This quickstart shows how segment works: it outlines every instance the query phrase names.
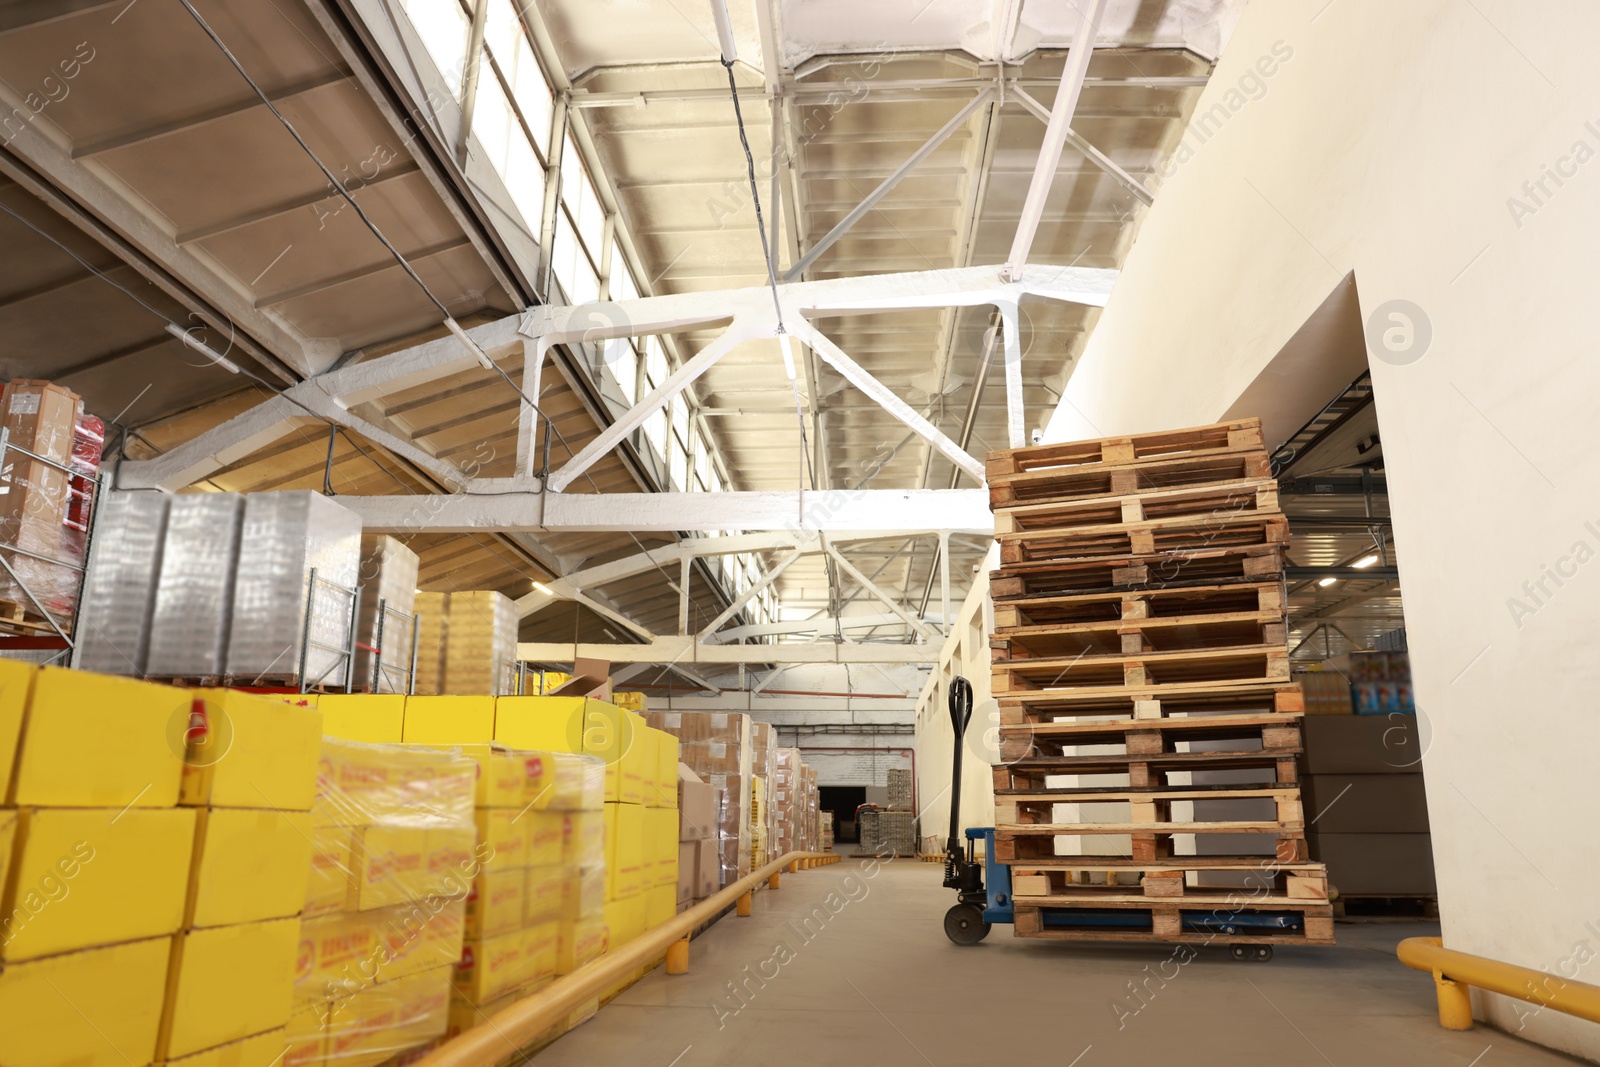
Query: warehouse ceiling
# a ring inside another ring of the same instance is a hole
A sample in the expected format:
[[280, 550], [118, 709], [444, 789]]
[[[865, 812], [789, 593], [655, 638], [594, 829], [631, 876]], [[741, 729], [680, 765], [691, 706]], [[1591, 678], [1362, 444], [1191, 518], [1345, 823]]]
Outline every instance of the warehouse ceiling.
[[[442, 335], [446, 312], [467, 327], [534, 305], [594, 298], [551, 271], [549, 169], [505, 166], [506, 108], [531, 70], [555, 93], [550, 110], [510, 109], [547, 165], [565, 114], [576, 158], [561, 161], [563, 197], [578, 165], [592, 182], [609, 240], [595, 270], [648, 296], [762, 285], [767, 276], [738, 125], [704, 2], [552, 0], [514, 9], [507, 0], [485, 0], [481, 83], [504, 90], [462, 136], [461, 110], [474, 4], [452, 0], [189, 0], [65, 0], [0, 3], [0, 96], [11, 111], [0, 156], [2, 373], [63, 380], [124, 431], [118, 444], [137, 459], [165, 451], [298, 380]], [[807, 280], [996, 263], [1006, 259], [1078, 16], [1068, 6], [1042, 0], [893, 0], [868, 6], [836, 0], [729, 0], [740, 59], [733, 70], [778, 275]], [[1072, 129], [1124, 172], [1120, 177], [1069, 145], [1044, 208], [1030, 263], [1118, 268], [1146, 210], [1135, 190], [1169, 156], [1243, 0], [1112, 0], [1102, 24]], [[727, 489], [938, 488], [970, 484], [925, 443], [807, 352], [794, 393], [774, 344], [747, 343], [692, 386], [691, 416]], [[973, 455], [1006, 444], [1006, 402], [988, 311], [978, 309], [864, 315], [818, 323], [834, 342]], [[519, 398], [498, 373], [482, 369], [369, 404], [375, 425], [478, 477], [513, 473]], [[197, 489], [329, 488], [338, 493], [436, 492], [439, 481], [375, 441], [307, 416], [292, 434], [211, 474]], [[530, 583], [669, 542], [670, 535], [418, 535], [425, 586], [528, 592]], [[604, 610], [558, 602], [523, 622], [526, 640], [617, 640], [677, 630], [676, 567], [585, 592]], [[546, 459], [556, 467], [626, 408], [587, 346], [557, 350], [538, 386], [555, 431]], [[1041, 426], [1055, 405], [1096, 311], [1083, 305], [1023, 304], [1026, 425]], [[914, 614], [938, 615], [936, 538], [902, 537], [845, 548], [855, 565]], [[824, 556], [806, 556], [778, 578], [772, 620], [885, 610]], [[667, 482], [636, 434], [568, 491], [658, 490]], [[736, 595], [724, 571], [697, 566], [690, 585], [691, 624], [710, 622]], [[959, 603], [987, 546], [979, 537], [951, 540], [952, 600]], [[674, 363], [696, 352], [708, 336], [692, 331], [662, 338]], [[858, 639], [906, 642], [911, 631], [899, 621], [856, 633]], [[168, 325], [219, 351], [241, 374], [182, 344]], [[334, 194], [330, 173], [350, 189], [360, 212]]]

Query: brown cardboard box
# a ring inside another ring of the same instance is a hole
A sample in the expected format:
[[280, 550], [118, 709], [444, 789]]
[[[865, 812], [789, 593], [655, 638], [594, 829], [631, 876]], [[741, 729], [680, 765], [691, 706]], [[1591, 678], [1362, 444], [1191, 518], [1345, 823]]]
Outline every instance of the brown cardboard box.
[[1427, 739], [1419, 730], [1416, 716], [1395, 714], [1366, 716], [1321, 715], [1307, 716], [1302, 724], [1304, 753], [1300, 760], [1302, 772], [1308, 774], [1361, 774], [1416, 773], [1421, 766], [1422, 745]]
[[1307, 837], [1312, 859], [1327, 864], [1329, 882], [1343, 895], [1396, 896], [1430, 896], [1436, 893], [1430, 834], [1370, 833], [1313, 833]]
[[696, 853], [696, 874], [695, 895], [696, 899], [703, 899], [716, 893], [720, 887], [719, 842], [714, 840], [695, 841]]
[[1407, 774], [1311, 775], [1303, 781], [1303, 805], [1308, 819], [1315, 819], [1314, 830], [1319, 833], [1388, 833], [1425, 834], [1430, 831], [1422, 774]]
[[[67, 515], [69, 479], [65, 470], [8, 450], [0, 477], [0, 542], [45, 557], [60, 558], [61, 532]], [[9, 444], [63, 465], [70, 462], [76, 426], [83, 407], [78, 396], [66, 388], [43, 381], [18, 378], [7, 383], [0, 399], [0, 418], [7, 432]], [[76, 594], [77, 574], [70, 569], [21, 555], [8, 555], [8, 560], [35, 596], [53, 611], [65, 609]], [[7, 577], [0, 584], [0, 595], [13, 602], [28, 603], [28, 596]]]
[[680, 820], [680, 841], [693, 841], [707, 838], [715, 834], [717, 823], [716, 797], [714, 788], [685, 766], [679, 764], [678, 805]]
[[694, 901], [698, 874], [698, 841], [680, 841], [678, 848], [677, 902], [681, 910], [686, 903]]

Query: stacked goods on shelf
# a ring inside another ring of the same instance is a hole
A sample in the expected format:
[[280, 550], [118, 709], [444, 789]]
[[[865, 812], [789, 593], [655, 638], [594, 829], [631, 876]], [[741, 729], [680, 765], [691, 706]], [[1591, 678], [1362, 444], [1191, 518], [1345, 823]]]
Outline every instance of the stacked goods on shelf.
[[1348, 655], [1348, 675], [1354, 711], [1359, 715], [1414, 715], [1416, 710], [1412, 695], [1410, 666], [1408, 653], [1403, 651], [1377, 651], [1373, 652], [1353, 652]]
[[[229, 690], [193, 691], [180, 803], [196, 810], [196, 827], [184, 924], [174, 943], [157, 1062], [172, 1062], [207, 1051], [222, 1062], [271, 1041], [275, 1057], [286, 1048], [297, 962], [302, 945], [301, 918], [314, 841], [312, 810], [319, 783], [320, 715], [316, 710]], [[220, 744], [228, 746], [219, 759], [209, 756]]]
[[154, 677], [221, 681], [232, 611], [233, 577], [237, 563], [244, 497], [229, 493], [196, 493], [175, 495], [170, 503], [155, 594], [145, 674]]
[[[995, 768], [996, 859], [1011, 866], [1017, 937], [1177, 940], [1207, 931], [1237, 943], [1332, 943], [1333, 932], [1325, 869], [1309, 860], [1295, 758], [1301, 753], [1302, 696], [1289, 679], [1282, 574], [1287, 528], [1256, 419], [1186, 430], [991, 453], [987, 472], [1002, 566], [990, 576], [995, 609], [992, 690], [999, 704], [1002, 763]], [[1239, 833], [1267, 842], [1268, 853], [1220, 854]], [[1083, 916], [1084, 909], [1119, 913], [1115, 926]]]
[[877, 854], [889, 856], [915, 856], [917, 849], [914, 813], [907, 811], [882, 811], [877, 814]]
[[1422, 761], [1423, 737], [1414, 716], [1395, 713], [1391, 715], [1324, 717], [1307, 720], [1299, 767], [1306, 810], [1316, 816], [1306, 833], [1311, 857], [1327, 865], [1329, 879], [1347, 906], [1356, 898], [1433, 898], [1436, 891]]
[[750, 798], [750, 865], [753, 871], [768, 862], [768, 840], [766, 822], [770, 805], [766, 795], [766, 780], [759, 776], [752, 776]]
[[680, 764], [677, 781], [679, 829], [677, 900], [677, 910], [682, 911], [716, 893], [720, 883], [720, 855], [717, 834], [716, 792], [710, 784], [702, 781], [694, 771]]
[[815, 769], [801, 762], [800, 767], [800, 805], [797, 813], [801, 828], [799, 836], [800, 843], [799, 847], [807, 851], [817, 851], [819, 847], [819, 794]]
[[364, 1067], [433, 1040], [446, 1032], [452, 987], [482, 993], [488, 970], [509, 988], [537, 981], [553, 966], [554, 944], [537, 957], [518, 953], [501, 968], [463, 966], [464, 911], [474, 877], [493, 852], [477, 845], [474, 815], [478, 765], [458, 752], [413, 746], [364, 744], [329, 737], [322, 740], [316, 794], [311, 809], [312, 854], [304, 884], [304, 915], [294, 980], [294, 1011], [289, 1021], [287, 1067], [327, 1064], [331, 1067]]
[[417, 593], [414, 598], [418, 632], [415, 692], [420, 695], [473, 695], [506, 696], [515, 694], [517, 677], [516, 654], [518, 618], [514, 602], [495, 591], [466, 591], [447, 593]]
[[912, 776], [909, 769], [889, 769], [886, 773], [887, 799], [888, 808], [893, 811], [913, 811]]
[[9, 866], [0, 952], [0, 1063], [147, 1064], [206, 1054], [217, 1062], [269, 1064], [284, 1054], [304, 890], [319, 727], [317, 712], [239, 693], [197, 692], [80, 672], [0, 663], [0, 777], [10, 809], [0, 813], [0, 866]]
[[136, 677], [144, 673], [152, 622], [151, 616], [168, 513], [169, 495], [161, 492], [106, 493], [98, 505], [97, 536], [88, 557], [77, 637], [77, 666], [83, 670]]
[[371, 534], [361, 537], [359, 582], [361, 593], [358, 611], [354, 685], [356, 689], [379, 693], [406, 693], [409, 689], [413, 644], [414, 610], [419, 569], [418, 556], [395, 538], [387, 535]]
[[714, 788], [717, 796], [720, 884], [725, 886], [750, 873], [751, 839], [749, 816], [751, 765], [751, 721], [748, 715], [729, 712], [649, 712], [649, 726], [679, 738], [679, 759]]
[[[779, 855], [777, 828], [777, 809], [775, 801], [777, 764], [776, 731], [770, 723], [751, 721], [752, 776], [762, 784], [753, 788], [752, 793], [758, 788], [762, 796], [759, 814], [752, 817], [752, 861], [758, 866]], [[753, 858], [759, 853], [765, 857], [758, 862]], [[759, 836], [759, 845], [755, 840]]]
[[829, 852], [833, 851], [834, 845], [834, 827], [832, 819], [824, 819], [821, 830], [822, 834], [820, 848], [822, 851]]
[[[618, 706], [640, 715], [646, 714], [648, 707], [647, 695], [637, 691], [617, 691], [612, 693], [612, 702]], [[553, 689], [571, 679], [569, 675], [557, 675], [551, 674], [546, 677], [559, 679]]]
[[1307, 671], [1297, 672], [1295, 676], [1303, 690], [1306, 714], [1350, 714], [1354, 712], [1350, 682], [1344, 673], [1320, 665]]
[[780, 856], [802, 848], [799, 828], [799, 812], [801, 804], [800, 757], [798, 748], [777, 748], [775, 752], [774, 788], [772, 792], [772, 801], [777, 823], [777, 837], [776, 854]]
[[360, 577], [361, 519], [329, 497], [310, 491], [249, 493], [245, 498], [232, 596], [232, 610], [224, 673], [235, 684], [344, 687], [349, 669]]
[[0, 553], [14, 575], [0, 572], [0, 597], [14, 622], [30, 619], [29, 630], [53, 632], [41, 609], [65, 629], [77, 603], [88, 513], [86, 496], [98, 471], [104, 428], [100, 420], [83, 414], [81, 400], [72, 391], [48, 382], [17, 378], [7, 383], [0, 398], [0, 420], [7, 446], [0, 469]]

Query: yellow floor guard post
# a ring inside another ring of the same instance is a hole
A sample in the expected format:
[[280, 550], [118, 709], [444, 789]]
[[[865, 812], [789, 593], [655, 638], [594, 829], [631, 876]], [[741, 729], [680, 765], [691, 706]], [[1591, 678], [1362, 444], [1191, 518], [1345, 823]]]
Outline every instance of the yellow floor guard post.
[[778, 872], [774, 872], [770, 877], [768, 883], [768, 889], [780, 889], [780, 875]]
[[1397, 948], [1397, 956], [1406, 967], [1434, 975], [1440, 1023], [1445, 1029], [1466, 1030], [1473, 1026], [1470, 989], [1477, 988], [1547, 1007], [1591, 1021], [1600, 1022], [1600, 986], [1564, 979], [1549, 973], [1445, 948], [1438, 937], [1415, 937], [1403, 940]]
[[667, 975], [678, 975], [687, 974], [689, 967], [689, 959], [690, 939], [686, 937], [669, 945], [666, 956], [665, 967]]
[[737, 915], [740, 917], [750, 917], [752, 914], [752, 894], [748, 891], [738, 898], [737, 905]]

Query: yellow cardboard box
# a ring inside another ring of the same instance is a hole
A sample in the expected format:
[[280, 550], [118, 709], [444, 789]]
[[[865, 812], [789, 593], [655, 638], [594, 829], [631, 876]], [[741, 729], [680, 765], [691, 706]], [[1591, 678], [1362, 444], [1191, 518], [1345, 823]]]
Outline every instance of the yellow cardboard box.
[[606, 867], [602, 864], [597, 866], [565, 867], [567, 874], [563, 881], [564, 889], [560, 917], [569, 921], [601, 917], [606, 899]]
[[297, 917], [192, 931], [179, 935], [175, 948], [163, 1029], [162, 1055], [170, 1060], [287, 1025], [290, 1016], [300, 921]]
[[529, 981], [523, 931], [519, 930], [492, 938], [466, 941], [454, 972], [453, 984], [456, 992], [471, 1003], [482, 1005], [514, 991]]
[[342, 826], [314, 826], [311, 831], [311, 847], [303, 913], [307, 917], [354, 907], [350, 899], [353, 883], [354, 860], [353, 855], [355, 829]]
[[525, 871], [519, 868], [495, 868], [483, 871], [473, 881], [472, 889], [466, 900], [466, 936], [473, 940], [492, 938], [522, 928], [526, 882]]
[[603, 811], [575, 811], [563, 813], [563, 842], [561, 862], [573, 865], [584, 866], [604, 864], [606, 856], [606, 840], [605, 821]]
[[[12, 858], [18, 820], [18, 816], [16, 810], [0, 809], [0, 902], [3, 902], [4, 890]], [[3, 915], [0, 915], [0, 936], [4, 936]]]
[[525, 866], [529, 839], [529, 815], [519, 819], [519, 811], [507, 809], [479, 809], [475, 814], [479, 842], [485, 847], [481, 853], [485, 867], [509, 868]]
[[427, 893], [460, 899], [464, 899], [470, 888], [471, 875], [480, 868], [475, 858], [476, 830], [469, 826], [435, 826], [428, 829], [425, 888]]
[[465, 901], [413, 902], [361, 912], [341, 912], [303, 921], [294, 979], [304, 988], [327, 988], [329, 984], [348, 990], [451, 964], [461, 954]]
[[569, 884], [573, 879], [575, 869], [560, 865], [528, 867], [524, 873], [524, 910], [521, 925], [528, 926], [557, 919], [562, 914]]
[[649, 729], [642, 718], [634, 712], [623, 709], [623, 713], [632, 724], [632, 743], [623, 755], [624, 793], [622, 799], [636, 803], [654, 805], [657, 801], [656, 775], [659, 757], [659, 732]]
[[323, 694], [315, 705], [323, 715], [323, 735], [367, 743], [400, 743], [403, 739], [403, 726], [407, 697], [401, 694]]
[[644, 897], [636, 895], [612, 900], [605, 905], [604, 919], [609, 931], [609, 950], [615, 950], [630, 942], [644, 931]]
[[176, 803], [184, 764], [184, 739], [190, 723], [191, 700], [187, 692], [171, 687], [47, 666], [36, 673], [28, 703], [11, 801], [16, 806], [168, 808]]
[[25, 960], [81, 948], [174, 933], [181, 926], [194, 841], [195, 813], [189, 809], [23, 809], [19, 814], [15, 866], [0, 914], [0, 956], [7, 960]]
[[490, 696], [413, 696], [406, 699], [403, 740], [409, 744], [446, 745], [487, 744], [495, 740], [495, 698]]
[[608, 947], [608, 930], [603, 917], [598, 916], [578, 921], [563, 921], [560, 926], [556, 973], [560, 975], [568, 974], [585, 964], [604, 955]]
[[290, 1045], [285, 1029], [279, 1028], [192, 1055], [168, 1060], [166, 1067], [274, 1067], [285, 1054]]
[[17, 748], [20, 741], [24, 717], [39, 667], [6, 658], [0, 661], [0, 802], [11, 796], [12, 776]]
[[679, 740], [675, 735], [659, 730], [653, 732], [657, 735], [658, 757], [656, 782], [658, 793], [657, 806], [676, 809], [678, 801], [678, 768], [680, 751]]
[[181, 804], [213, 807], [274, 808], [286, 811], [309, 811], [317, 791], [322, 717], [318, 709], [294, 706], [235, 690], [198, 689], [191, 692], [205, 719], [205, 744], [204, 756], [191, 735], [189, 762], [183, 768]]
[[198, 809], [194, 855], [184, 925], [198, 927], [229, 925], [297, 915], [304, 907], [306, 884], [303, 875], [311, 861], [312, 843], [310, 813], [241, 809]]
[[358, 910], [381, 908], [421, 898], [428, 889], [427, 859], [429, 851], [427, 826], [386, 823], [362, 827], [353, 837], [353, 853], [356, 906]]
[[9, 963], [0, 974], [0, 1062], [10, 1067], [124, 1067], [147, 1064], [154, 1060], [171, 945], [171, 937], [159, 937], [55, 956], [27, 963]]
[[645, 887], [676, 885], [677, 871], [679, 826], [676, 809], [646, 807], [643, 811], [643, 837], [641, 870]]
[[528, 927], [522, 931], [524, 968], [527, 982], [536, 982], [553, 977], [557, 972], [560, 937], [560, 922], [548, 921]]
[[496, 697], [494, 741], [507, 747], [518, 750], [574, 753], [584, 751], [582, 745], [584, 697], [519, 696]]
[[650, 888], [641, 895], [644, 901], [643, 907], [644, 911], [643, 919], [645, 931], [672, 919], [677, 914], [676, 899], [676, 883], [669, 885], [660, 885]]
[[524, 856], [524, 865], [529, 866], [550, 866], [562, 863], [564, 858], [567, 813], [556, 811], [529, 811], [521, 814], [521, 821], [527, 825], [527, 846]]

